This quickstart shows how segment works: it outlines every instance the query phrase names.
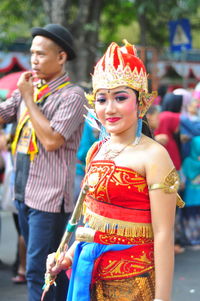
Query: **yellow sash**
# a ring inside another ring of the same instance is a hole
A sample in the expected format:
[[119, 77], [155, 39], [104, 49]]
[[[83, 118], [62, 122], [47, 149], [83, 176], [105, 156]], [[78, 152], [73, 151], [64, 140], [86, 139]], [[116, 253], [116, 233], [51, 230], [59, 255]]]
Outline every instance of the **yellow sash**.
[[[30, 160], [33, 160], [35, 156], [38, 152], [38, 148], [36, 134], [31, 122], [29, 113], [27, 108], [25, 108], [25, 109], [22, 113], [19, 119], [18, 125], [17, 125], [15, 134], [14, 139], [11, 145], [11, 150], [13, 155], [15, 154], [17, 149], [18, 143], [19, 142], [22, 131], [25, 125], [27, 125], [28, 121], [30, 121], [31, 133], [30, 142], [28, 146], [27, 151], [26, 153], [30, 155]], [[68, 82], [63, 83], [57, 87], [53, 90], [50, 90], [48, 85], [47, 84], [41, 87], [40, 89], [36, 88], [34, 92], [34, 102], [37, 103], [41, 103], [41, 102], [55, 91], [60, 89], [70, 84], [69, 80]]]

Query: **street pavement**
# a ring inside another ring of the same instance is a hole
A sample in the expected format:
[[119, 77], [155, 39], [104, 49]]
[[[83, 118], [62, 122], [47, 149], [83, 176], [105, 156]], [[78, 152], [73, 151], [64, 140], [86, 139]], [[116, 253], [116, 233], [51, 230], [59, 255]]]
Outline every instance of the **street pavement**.
[[[0, 212], [1, 220], [1, 229], [0, 252], [0, 259], [7, 265], [0, 268], [0, 301], [28, 301], [26, 289], [26, 285], [22, 284], [18, 285], [11, 283], [12, 271], [12, 265], [15, 259], [17, 242], [17, 236], [16, 231], [14, 227], [13, 221], [10, 213], [6, 212]], [[200, 250], [196, 251], [187, 249], [184, 253], [177, 255], [176, 254], [175, 267], [174, 284], [172, 301], [200, 301]]]

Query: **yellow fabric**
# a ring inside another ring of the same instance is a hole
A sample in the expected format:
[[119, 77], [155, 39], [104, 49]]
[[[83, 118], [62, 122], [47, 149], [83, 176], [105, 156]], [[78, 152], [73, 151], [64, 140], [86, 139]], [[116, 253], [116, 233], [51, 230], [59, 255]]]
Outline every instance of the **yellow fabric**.
[[[12, 141], [11, 150], [13, 155], [15, 154], [22, 130], [25, 124], [30, 120], [30, 116], [28, 111], [26, 107], [23, 113], [21, 114], [16, 130], [13, 142]], [[35, 156], [38, 152], [38, 148], [36, 134], [34, 129], [31, 123], [31, 141], [33, 146], [33, 150], [30, 150], [26, 153], [30, 155], [30, 160], [33, 160]], [[52, 91], [50, 91], [43, 96], [39, 99], [38, 98], [39, 93], [40, 93], [47, 88], [48, 88], [48, 85], [45, 85], [40, 88], [41, 89], [35, 88], [34, 95], [34, 102], [36, 103], [40, 103], [52, 93]], [[58, 90], [68, 85], [71, 82], [65, 82], [57, 87], [55, 90]]]
[[[118, 220], [111, 218], [105, 217], [96, 213], [93, 212], [87, 208], [83, 208], [84, 216], [84, 223], [86, 223], [87, 222], [90, 227], [95, 230], [98, 231], [106, 232], [107, 233], [121, 235], [127, 237], [144, 237], [151, 238], [153, 237], [153, 233], [152, 224], [150, 223], [135, 223], [126, 221]], [[83, 207], [86, 207], [85, 203]], [[109, 228], [108, 230], [108, 226], [109, 224]]]

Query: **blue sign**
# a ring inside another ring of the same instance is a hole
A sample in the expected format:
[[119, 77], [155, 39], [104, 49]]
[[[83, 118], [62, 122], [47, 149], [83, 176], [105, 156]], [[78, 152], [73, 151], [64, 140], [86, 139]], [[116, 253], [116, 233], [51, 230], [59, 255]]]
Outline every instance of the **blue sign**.
[[172, 52], [176, 52], [174, 51], [180, 52], [186, 49], [191, 49], [192, 47], [192, 40], [190, 27], [190, 23], [188, 19], [182, 19], [175, 21], [171, 21], [169, 22], [170, 42], [170, 47]]

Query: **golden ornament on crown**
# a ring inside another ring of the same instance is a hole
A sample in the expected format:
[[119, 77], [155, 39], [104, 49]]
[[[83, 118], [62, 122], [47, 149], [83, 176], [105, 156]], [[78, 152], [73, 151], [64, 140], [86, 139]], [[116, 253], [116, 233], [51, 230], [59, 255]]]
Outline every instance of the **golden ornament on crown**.
[[142, 105], [141, 116], [143, 116], [157, 95], [155, 91], [152, 94], [148, 93], [148, 84], [147, 75], [145, 67], [143, 63], [137, 55], [136, 47], [125, 40], [123, 40], [124, 46], [120, 47], [114, 42], [112, 42], [101, 59], [97, 63], [94, 69], [94, 72], [92, 76], [92, 82], [93, 90], [92, 94], [87, 94], [86, 96], [90, 104], [93, 104], [95, 98], [96, 92], [100, 89], [112, 89], [120, 86], [124, 86], [129, 87], [139, 92], [139, 101]]

